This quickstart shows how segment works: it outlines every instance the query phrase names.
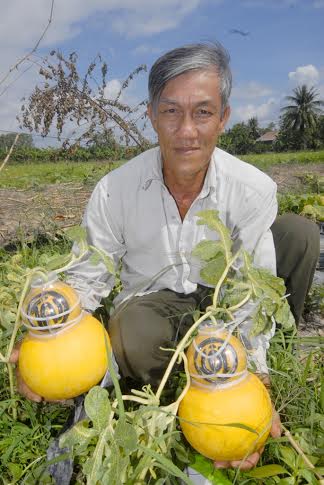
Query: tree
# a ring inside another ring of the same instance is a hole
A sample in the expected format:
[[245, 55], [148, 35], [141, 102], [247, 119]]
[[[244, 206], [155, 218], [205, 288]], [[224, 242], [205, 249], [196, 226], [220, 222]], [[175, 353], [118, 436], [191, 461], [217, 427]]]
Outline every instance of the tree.
[[[6, 134], [0, 135], [0, 149], [9, 150], [13, 143], [16, 136], [16, 133], [10, 133]], [[20, 134], [17, 142], [15, 146], [18, 147], [26, 147], [30, 148], [34, 146], [33, 142], [32, 135], [28, 134]]]
[[324, 147], [324, 114], [320, 116], [318, 120], [317, 137], [319, 145], [319, 147]]
[[[143, 129], [139, 128], [138, 124], [141, 120], [145, 121], [146, 111], [146, 100], [133, 107], [122, 101], [122, 94], [134, 77], [142, 71], [146, 70], [145, 66], [140, 66], [132, 72], [122, 84], [120, 89], [116, 96], [112, 99], [107, 96], [107, 77], [108, 67], [99, 55], [91, 62], [84, 75], [80, 74], [77, 63], [78, 57], [76, 53], [71, 53], [66, 59], [60, 52], [52, 51], [50, 55], [54, 58], [50, 62], [46, 57], [40, 66], [39, 72], [43, 79], [42, 87], [36, 87], [22, 108], [22, 114], [20, 118], [21, 125], [29, 130], [38, 132], [45, 137], [49, 134], [51, 127], [57, 130], [58, 139], [62, 138], [64, 127], [70, 130], [70, 136], [63, 142], [63, 147], [76, 146], [82, 144], [93, 145], [98, 139], [107, 138], [107, 133], [112, 140], [112, 129], [114, 138], [118, 137], [123, 144], [130, 144], [145, 149], [150, 144], [143, 134]], [[74, 129], [71, 134], [71, 124]]]
[[250, 129], [247, 124], [243, 123], [238, 123], [221, 135], [218, 145], [221, 148], [223, 148], [228, 151], [232, 154], [245, 154], [251, 151], [253, 147], [254, 143], [254, 139], [251, 135]]
[[258, 138], [260, 137], [261, 133], [260, 127], [259, 126], [257, 117], [253, 117], [249, 119], [247, 123], [247, 126], [249, 130], [250, 136], [254, 141]]
[[311, 144], [310, 142], [317, 127], [318, 119], [322, 112], [321, 106], [324, 106], [324, 101], [317, 99], [319, 95], [314, 86], [309, 88], [305, 84], [298, 87], [293, 90], [293, 96], [286, 96], [285, 99], [291, 103], [280, 110], [283, 114], [281, 124], [281, 130], [287, 131], [292, 130], [291, 136], [299, 146], [297, 147], [304, 149]]

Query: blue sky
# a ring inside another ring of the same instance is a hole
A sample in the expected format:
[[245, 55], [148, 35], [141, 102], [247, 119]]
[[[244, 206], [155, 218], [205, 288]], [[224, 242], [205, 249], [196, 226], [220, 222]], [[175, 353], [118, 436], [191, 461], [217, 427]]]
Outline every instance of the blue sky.
[[[277, 120], [281, 106], [285, 103], [284, 98], [293, 88], [302, 83], [316, 87], [324, 100], [324, 0], [90, 0], [55, 0], [53, 21], [39, 49], [39, 54], [44, 55], [55, 47], [67, 54], [72, 51], [78, 52], [80, 64], [83, 68], [99, 51], [109, 64], [109, 84], [106, 95], [113, 95], [129, 72], [143, 62], [149, 67], [160, 54], [174, 47], [187, 43], [218, 40], [225, 46], [231, 55], [234, 85], [231, 103], [232, 115], [229, 126], [236, 122], [246, 120], [252, 116], [257, 116], [261, 125]], [[17, 59], [32, 48], [45, 25], [49, 14], [50, 0], [0, 0], [3, 4], [0, 25], [1, 56], [0, 81]], [[16, 118], [22, 96], [28, 95], [39, 79], [36, 68], [32, 67], [24, 74], [20, 74], [30, 65], [28, 60], [0, 86], [0, 90], [19, 77], [0, 97], [0, 130], [17, 130]], [[124, 100], [132, 104], [146, 97], [147, 74], [141, 74], [124, 94]], [[234, 33], [232, 29], [243, 31], [246, 35]]]

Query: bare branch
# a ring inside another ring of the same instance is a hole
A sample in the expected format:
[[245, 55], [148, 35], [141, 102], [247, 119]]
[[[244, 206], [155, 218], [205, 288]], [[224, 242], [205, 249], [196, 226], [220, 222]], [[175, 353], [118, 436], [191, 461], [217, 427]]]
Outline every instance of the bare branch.
[[[137, 123], [143, 117], [143, 113], [135, 119], [130, 119], [131, 115], [138, 113], [140, 106], [144, 106], [147, 102], [142, 102], [133, 107], [121, 101], [121, 94], [128, 86], [132, 79], [147, 67], [142, 65], [135, 69], [122, 84], [120, 91], [114, 99], [107, 99], [105, 89], [107, 85], [106, 76], [108, 67], [99, 54], [89, 65], [84, 76], [80, 74], [77, 65], [78, 55], [74, 52], [65, 58], [60, 52], [54, 50], [49, 54], [56, 57], [54, 61], [49, 61], [46, 57], [40, 62], [36, 60], [30, 60], [41, 67], [39, 71], [44, 80], [44, 84], [35, 87], [27, 102], [22, 107], [22, 113], [19, 119], [22, 126], [40, 133], [45, 137], [49, 134], [51, 127], [55, 127], [60, 140], [64, 128], [70, 127], [71, 121], [75, 127], [73, 135], [82, 126], [88, 126], [79, 137], [75, 138], [74, 147], [82, 142], [86, 144], [96, 143], [96, 139], [108, 139], [112, 142], [114, 137], [112, 131], [117, 126], [119, 137], [126, 145], [133, 144], [144, 149], [149, 145]], [[63, 145], [64, 149], [71, 146], [72, 135], [70, 139], [66, 139]], [[108, 132], [110, 137], [105, 138]]]
[[19, 134], [16, 134], [16, 136], [12, 145], [1, 166], [0, 167], [0, 172], [2, 171], [9, 159], [13, 150], [13, 149], [17, 142], [19, 137]]
[[21, 64], [33, 54], [38, 48], [46, 33], [49, 28], [53, 18], [54, 0], [52, 0], [51, 3], [50, 14], [48, 22], [43, 32], [35, 45], [32, 50], [21, 58], [15, 65], [10, 68], [8, 72], [0, 81], [0, 85], [3, 84], [13, 71], [18, 68], [20, 64]]

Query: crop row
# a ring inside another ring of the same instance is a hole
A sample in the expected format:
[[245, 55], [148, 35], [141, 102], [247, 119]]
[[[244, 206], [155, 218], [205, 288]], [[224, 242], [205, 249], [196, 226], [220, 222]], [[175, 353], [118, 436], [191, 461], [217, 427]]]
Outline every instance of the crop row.
[[[59, 148], [30, 148], [24, 147], [15, 149], [12, 153], [10, 159], [15, 162], [19, 163], [32, 162], [40, 163], [47, 162], [56, 162], [60, 160], [74, 161], [78, 162], [94, 160], [106, 160], [111, 161], [124, 159], [126, 160], [130, 159], [139, 154], [142, 150], [141, 148], [132, 146], [133, 147], [119, 147], [115, 148], [107, 147], [88, 147], [90, 148], [81, 147], [74, 149], [66, 150]], [[5, 158], [8, 152], [4, 149], [0, 149], [0, 160]]]

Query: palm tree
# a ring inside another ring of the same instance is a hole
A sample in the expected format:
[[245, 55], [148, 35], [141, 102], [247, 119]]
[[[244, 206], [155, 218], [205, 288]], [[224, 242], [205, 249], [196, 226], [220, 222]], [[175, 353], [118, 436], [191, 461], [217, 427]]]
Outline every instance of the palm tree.
[[312, 133], [317, 126], [318, 118], [322, 113], [321, 105], [322, 107], [324, 105], [324, 101], [317, 99], [319, 95], [314, 86], [309, 88], [304, 84], [293, 89], [293, 96], [286, 96], [285, 99], [293, 104], [291, 104], [282, 108], [283, 116], [283, 122], [286, 127], [291, 129], [295, 132], [299, 132], [301, 144], [305, 145], [307, 133]]
[[247, 126], [249, 130], [250, 135], [255, 141], [260, 135], [260, 130], [257, 117], [251, 117], [247, 122]]

